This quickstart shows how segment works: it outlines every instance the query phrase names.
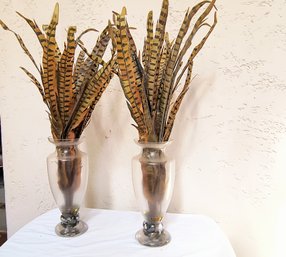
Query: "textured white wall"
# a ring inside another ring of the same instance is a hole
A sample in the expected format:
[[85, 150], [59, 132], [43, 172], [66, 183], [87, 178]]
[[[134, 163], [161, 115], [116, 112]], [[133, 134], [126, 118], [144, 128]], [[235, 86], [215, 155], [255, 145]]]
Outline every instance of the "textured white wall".
[[[286, 236], [286, 173], [286, 89], [286, 0], [240, 0], [220, 0], [217, 4], [219, 11], [219, 24], [196, 61], [194, 71], [197, 75], [183, 105], [172, 135], [174, 141], [170, 150], [177, 161], [177, 174], [173, 199], [169, 210], [173, 212], [200, 213], [208, 215], [216, 220], [230, 239], [238, 257], [281, 257], [286, 255], [286, 246], [284, 240]], [[54, 206], [47, 180], [45, 157], [54, 149], [46, 139], [50, 135], [49, 123], [44, 106], [36, 89], [18, 66], [33, 69], [12, 34], [0, 30], [0, 107], [3, 131], [5, 180], [8, 229], [10, 236], [25, 223]], [[129, 210], [137, 209], [131, 182], [130, 159], [138, 150], [133, 141], [137, 132], [130, 126], [131, 120], [117, 79], [115, 78], [97, 106], [91, 122], [85, 134], [87, 142], [84, 146], [90, 157], [90, 178], [86, 201], [87, 207], [107, 208]], [[111, 15], [111, 10], [119, 11], [123, 5], [127, 6], [129, 24], [138, 28], [134, 32], [135, 41], [142, 46], [147, 10], [154, 9], [157, 16], [161, 4], [159, 0], [138, 0], [112, 1], [104, 0], [74, 1], [60, 0], [60, 18], [59, 35], [62, 40], [68, 25], [78, 25], [78, 32], [90, 26], [102, 30]], [[34, 36], [27, 25], [15, 14], [16, 10], [42, 24], [49, 21], [55, 1], [33, 0], [1, 0], [0, 5], [1, 17], [12, 28], [21, 34], [34, 55], [38, 55], [40, 49]], [[195, 0], [170, 0], [170, 14], [167, 28], [173, 34], [179, 26], [187, 6], [195, 4]], [[93, 39], [90, 35], [86, 40]]]

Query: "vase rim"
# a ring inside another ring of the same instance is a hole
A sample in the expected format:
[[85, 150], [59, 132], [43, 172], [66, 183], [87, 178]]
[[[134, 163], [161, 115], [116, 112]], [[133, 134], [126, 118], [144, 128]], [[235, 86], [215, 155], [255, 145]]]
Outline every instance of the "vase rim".
[[84, 138], [83, 137], [71, 139], [55, 139], [51, 136], [49, 136], [48, 139], [49, 142], [54, 144], [57, 145], [70, 145], [74, 144], [78, 145], [78, 144], [82, 143]]
[[159, 142], [140, 142], [139, 140], [135, 139], [134, 138], [134, 142], [139, 146], [144, 147], [156, 148], [165, 147], [169, 145], [174, 141], [172, 140], [165, 141]]

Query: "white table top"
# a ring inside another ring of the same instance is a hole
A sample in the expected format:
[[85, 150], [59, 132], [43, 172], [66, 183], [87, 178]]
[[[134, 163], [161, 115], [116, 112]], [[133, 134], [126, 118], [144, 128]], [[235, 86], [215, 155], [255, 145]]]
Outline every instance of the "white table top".
[[127, 211], [118, 211], [94, 209], [85, 209], [81, 210], [81, 219], [85, 221], [89, 227], [88, 231], [84, 234], [78, 237], [70, 238], [62, 238], [56, 235], [54, 231], [55, 226], [59, 221], [60, 213], [56, 208], [40, 216], [29, 223], [22, 228], [9, 239], [0, 249], [0, 257], [80, 257], [103, 257], [107, 256], [126, 257], [132, 256], [145, 257], [151, 257], [155, 256], [166, 257], [235, 257], [235, 254], [229, 242], [217, 224], [211, 219], [205, 216], [200, 215], [182, 214], [174, 214], [168, 213], [164, 220], [164, 226], [170, 233], [172, 237], [172, 241], [166, 246], [156, 248], [143, 246], [138, 243], [134, 236], [137, 230], [141, 229], [143, 218], [140, 213]]

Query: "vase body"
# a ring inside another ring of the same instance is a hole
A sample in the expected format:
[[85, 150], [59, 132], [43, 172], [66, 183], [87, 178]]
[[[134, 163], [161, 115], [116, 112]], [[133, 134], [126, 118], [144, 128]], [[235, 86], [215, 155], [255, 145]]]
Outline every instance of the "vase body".
[[171, 238], [169, 233], [164, 228], [162, 222], [165, 215], [171, 199], [175, 180], [175, 161], [171, 158], [167, 157], [165, 153], [165, 149], [169, 142], [164, 143], [141, 143], [137, 144], [141, 147], [141, 153], [132, 159], [132, 176], [134, 191], [140, 210], [144, 217], [143, 228], [136, 233], [137, 240], [143, 245], [156, 247], [157, 246], [162, 246], [170, 242]]
[[87, 188], [88, 172], [88, 161], [87, 154], [79, 150], [78, 146], [81, 141], [77, 139], [71, 140], [57, 140], [55, 141], [49, 137], [49, 141], [55, 145], [55, 152], [48, 156], [47, 161], [48, 174], [50, 187], [56, 203], [61, 212], [60, 222], [55, 229], [57, 235], [64, 237], [71, 237], [80, 235], [87, 231], [87, 224], [80, 220], [79, 219], [79, 210], [81, 205]]

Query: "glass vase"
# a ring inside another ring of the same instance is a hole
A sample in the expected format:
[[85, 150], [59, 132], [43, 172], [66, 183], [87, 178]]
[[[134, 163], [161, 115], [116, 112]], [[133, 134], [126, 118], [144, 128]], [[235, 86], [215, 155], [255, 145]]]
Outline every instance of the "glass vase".
[[165, 153], [165, 149], [169, 142], [165, 142], [163, 143], [137, 143], [141, 148], [141, 153], [132, 159], [132, 177], [135, 194], [140, 210], [144, 217], [143, 228], [136, 233], [136, 239], [143, 245], [155, 247], [164, 245], [170, 242], [171, 238], [170, 234], [164, 229], [162, 222], [165, 215], [171, 199], [174, 185], [175, 175], [175, 161], [167, 156]]
[[80, 235], [87, 231], [88, 228], [87, 224], [79, 219], [79, 210], [81, 205], [87, 188], [88, 170], [88, 161], [87, 154], [79, 150], [78, 145], [82, 142], [78, 139], [70, 140], [69, 139], [63, 140], [54, 140], [49, 137], [49, 141], [55, 145], [55, 152], [51, 154], [47, 157], [47, 163], [49, 182], [52, 193], [56, 203], [61, 212], [60, 222], [55, 229], [56, 234], [63, 237], [72, 237]]

